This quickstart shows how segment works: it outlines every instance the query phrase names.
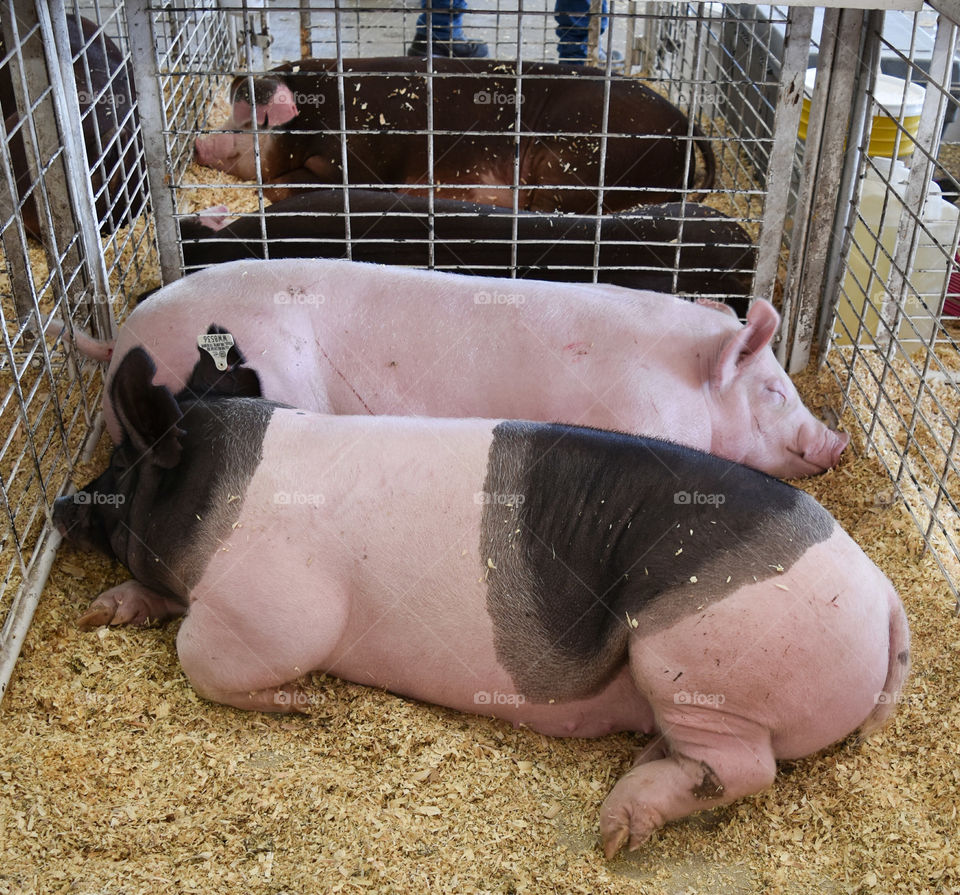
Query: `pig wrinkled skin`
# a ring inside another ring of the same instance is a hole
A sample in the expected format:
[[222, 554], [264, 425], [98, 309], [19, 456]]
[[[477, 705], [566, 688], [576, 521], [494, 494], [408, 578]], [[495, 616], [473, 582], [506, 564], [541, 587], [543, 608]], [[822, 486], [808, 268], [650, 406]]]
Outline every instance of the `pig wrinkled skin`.
[[[259, 77], [238, 76], [230, 88], [232, 115], [219, 132], [200, 136], [194, 144], [197, 162], [242, 178], [272, 185], [264, 194], [275, 201], [318, 185], [343, 183], [427, 195], [424, 184], [435, 184], [435, 197], [470, 201], [535, 211], [586, 213], [619, 211], [645, 204], [679, 201], [685, 188], [709, 191], [715, 180], [716, 160], [707, 138], [677, 107], [635, 79], [614, 77], [606, 84], [603, 70], [551, 63], [523, 63], [519, 74], [515, 63], [489, 60], [390, 58], [343, 59], [343, 101], [334, 59], [302, 59], [279, 67]], [[701, 183], [695, 184], [696, 148], [702, 154], [705, 172]], [[342, 167], [341, 128], [346, 127], [347, 176]], [[520, 102], [484, 102], [482, 97], [518, 97]], [[604, 127], [604, 103], [609, 91], [609, 127]], [[260, 128], [256, 137], [250, 129], [255, 118]]]
[[58, 499], [53, 520], [70, 540], [99, 547], [126, 564], [136, 580], [104, 594], [87, 624], [107, 622], [128, 603], [161, 618], [185, 613], [176, 646], [185, 673], [201, 696], [241, 708], [281, 712], [304, 709], [310, 699], [297, 681], [315, 670], [463, 711], [489, 714], [548, 735], [592, 737], [626, 729], [656, 736], [639, 761], [613, 788], [601, 808], [600, 829], [606, 856], [641, 845], [659, 826], [700, 810], [725, 805], [774, 783], [777, 759], [794, 759], [818, 751], [858, 729], [867, 735], [891, 716], [909, 669], [909, 633], [903, 607], [889, 582], [819, 504], [803, 492], [746, 467], [666, 442], [561, 424], [312, 414], [255, 398], [260, 386], [236, 355], [222, 375], [205, 354], [181, 396], [152, 384], [155, 368], [147, 353], [136, 347], [123, 358], [109, 389], [124, 436], [106, 472], [77, 496]]
[[[706, 304], [692, 303], [672, 296], [605, 285], [498, 280], [335, 260], [239, 261], [198, 272], [166, 286], [136, 308], [121, 328], [115, 353], [117, 360], [138, 344], [149, 351], [158, 364], [158, 382], [176, 392], [184, 387], [195, 362], [196, 338], [215, 322], [229, 330], [246, 352], [261, 381], [265, 397], [311, 411], [340, 414], [413, 415], [530, 419], [563, 422], [665, 438], [786, 478], [817, 474], [835, 465], [849, 438], [814, 419], [769, 347], [780, 319], [769, 303], [757, 300], [750, 308], [746, 325]], [[108, 360], [113, 347], [75, 335], [79, 349], [90, 356]], [[120, 440], [119, 426], [108, 401], [103, 408], [111, 438]]]

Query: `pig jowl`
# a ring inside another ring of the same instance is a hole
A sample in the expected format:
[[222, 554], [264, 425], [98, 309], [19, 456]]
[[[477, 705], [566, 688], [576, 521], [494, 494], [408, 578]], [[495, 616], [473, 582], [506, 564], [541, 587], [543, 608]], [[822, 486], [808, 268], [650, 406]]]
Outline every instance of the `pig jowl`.
[[[135, 575], [134, 588], [107, 601], [124, 611], [125, 600], [169, 601], [186, 614], [176, 641], [183, 669], [201, 695], [242, 708], [285, 712], [306, 706], [298, 680], [313, 669], [461, 710], [491, 714], [550, 735], [596, 736], [621, 729], [657, 735], [652, 749], [614, 787], [601, 809], [600, 828], [606, 854], [640, 845], [661, 824], [756, 792], [774, 782], [776, 759], [809, 755], [857, 729], [870, 732], [891, 714], [909, 667], [909, 635], [902, 606], [888, 581], [813, 498], [756, 471], [667, 442], [563, 425], [522, 422], [320, 415], [255, 399], [256, 382], [235, 366], [218, 385], [205, 356], [187, 399], [153, 383], [154, 364], [139, 347], [126, 354], [109, 392], [125, 431], [106, 477], [84, 490], [91, 516], [81, 521], [59, 502], [54, 515], [72, 538], [95, 520], [111, 550]], [[111, 505], [97, 496], [105, 485], [124, 497]]]

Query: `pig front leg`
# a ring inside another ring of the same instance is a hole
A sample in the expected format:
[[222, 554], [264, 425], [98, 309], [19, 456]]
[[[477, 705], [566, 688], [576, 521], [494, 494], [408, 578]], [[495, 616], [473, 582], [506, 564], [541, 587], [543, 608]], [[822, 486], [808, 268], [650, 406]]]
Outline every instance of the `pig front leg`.
[[82, 629], [86, 630], [105, 625], [119, 626], [124, 625], [142, 626], [182, 616], [187, 608], [174, 599], [163, 596], [142, 585], [137, 581], [132, 579], [104, 592], [92, 602], [86, 612], [76, 619], [76, 624]]
[[[277, 202], [312, 190], [309, 184], [328, 187], [337, 179], [333, 177], [324, 177], [322, 173], [319, 174], [310, 167], [301, 167], [269, 179], [269, 184], [264, 186], [264, 196], [272, 202]], [[285, 187], [284, 184], [298, 184], [293, 187]]]
[[189, 614], [181, 626], [177, 638], [177, 649], [182, 668], [198, 694], [207, 699], [244, 710], [283, 713], [308, 713], [312, 700], [296, 681], [313, 670], [326, 667], [346, 624], [346, 602], [333, 600], [309, 622], [292, 616], [282, 621], [270, 616], [272, 600], [266, 597], [262, 602], [228, 597], [209, 601], [193, 596]]
[[636, 849], [664, 824], [699, 811], [726, 805], [744, 796], [759, 792], [773, 783], [776, 769], [768, 732], [756, 725], [752, 736], [743, 730], [742, 722], [736, 725], [736, 732], [716, 732], [728, 726], [715, 716], [709, 725], [690, 727], [687, 732], [666, 725], [665, 749], [656, 748], [640, 756], [637, 763], [619, 780], [605, 800], [601, 809], [600, 828], [605, 855], [610, 860], [625, 843], [632, 850]]

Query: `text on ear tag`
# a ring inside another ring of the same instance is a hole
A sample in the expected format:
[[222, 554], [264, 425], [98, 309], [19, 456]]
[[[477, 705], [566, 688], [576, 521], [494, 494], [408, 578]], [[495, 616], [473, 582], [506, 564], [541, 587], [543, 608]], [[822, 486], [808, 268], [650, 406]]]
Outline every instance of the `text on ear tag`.
[[225, 371], [228, 367], [227, 358], [230, 348], [234, 346], [234, 339], [231, 333], [205, 333], [198, 336], [197, 342], [199, 347], [208, 352], [213, 359], [218, 371]]

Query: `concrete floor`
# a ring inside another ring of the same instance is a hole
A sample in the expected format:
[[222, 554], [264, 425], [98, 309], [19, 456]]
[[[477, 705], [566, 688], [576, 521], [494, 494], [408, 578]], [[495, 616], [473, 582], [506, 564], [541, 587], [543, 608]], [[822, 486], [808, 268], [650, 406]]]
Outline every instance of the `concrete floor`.
[[[323, 58], [337, 56], [337, 36], [339, 31], [340, 51], [345, 58], [404, 55], [413, 36], [420, 7], [416, 0], [399, 3], [394, 0], [340, 0], [338, 10], [332, 0], [312, 0], [309, 4], [310, 55]], [[522, 16], [516, 11], [517, 3], [505, 3], [502, 8], [495, 0], [469, 0], [469, 9], [464, 15], [464, 28], [469, 39], [486, 41], [492, 57], [506, 59], [524, 58], [534, 61], [557, 61], [553, 0], [536, 3], [525, 2]], [[267, 27], [272, 39], [268, 52], [270, 66], [301, 57], [301, 14], [299, 6], [289, 2], [265, 2]], [[628, 16], [616, 14], [626, 11], [626, 4], [621, 3], [619, 10], [615, 7], [610, 26], [613, 48], [625, 56]]]

